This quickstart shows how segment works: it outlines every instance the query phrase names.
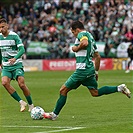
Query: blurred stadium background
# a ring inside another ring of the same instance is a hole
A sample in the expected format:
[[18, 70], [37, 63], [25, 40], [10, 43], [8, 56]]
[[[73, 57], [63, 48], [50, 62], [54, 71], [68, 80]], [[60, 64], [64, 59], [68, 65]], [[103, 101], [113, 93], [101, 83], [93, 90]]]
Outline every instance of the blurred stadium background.
[[[19, 34], [24, 44], [26, 52], [23, 58], [25, 71], [32, 71], [25, 73], [26, 82], [32, 93], [34, 104], [43, 107], [45, 111], [51, 111], [58, 97], [58, 89], [73, 72], [75, 68], [75, 63], [74, 54], [71, 50], [75, 39], [71, 33], [69, 27], [72, 21], [78, 19], [84, 22], [86, 29], [92, 33], [96, 41], [102, 59], [99, 74], [100, 77], [98, 82], [100, 87], [106, 84], [112, 86], [120, 84], [124, 82], [132, 91], [132, 73], [125, 74], [124, 70], [126, 69], [128, 57], [127, 50], [129, 44], [133, 44], [133, 4], [132, 0], [0, 0], [0, 18], [5, 17], [8, 21], [10, 26], [10, 30], [12, 30]], [[11, 98], [0, 83], [0, 133], [46, 133], [55, 132], [84, 133], [133, 133], [133, 110], [132, 106], [133, 104], [132, 99], [129, 99], [119, 93], [112, 95], [105, 96], [97, 98], [92, 97], [82, 85], [79, 90], [70, 93], [67, 105], [56, 122], [46, 121], [48, 120], [37, 121], [33, 121], [30, 116], [28, 110], [21, 114], [18, 110], [18, 105]], [[20, 95], [24, 98], [16, 82], [12, 82], [12, 84], [17, 90]], [[57, 70], [73, 70], [71, 71], [55, 71]], [[129, 68], [133, 70], [133, 63]], [[54, 71], [45, 71], [47, 70], [56, 70]]]
[[[133, 44], [133, 4], [132, 0], [15, 0], [13, 1], [9, 0], [5, 0], [0, 2], [0, 18], [5, 17], [8, 21], [10, 26], [10, 30], [12, 30], [19, 34], [24, 44], [26, 52], [24, 56], [23, 55], [24, 60], [25, 70], [29, 71], [44, 70], [73, 70], [75, 67], [75, 63], [74, 54], [71, 49], [73, 45], [75, 39], [72, 34], [69, 28], [72, 21], [78, 19], [85, 23], [85, 28], [92, 33], [95, 39], [100, 53], [102, 58], [101, 65], [102, 70], [110, 69], [117, 70], [125, 70], [127, 65], [127, 56], [128, 58], [127, 49], [129, 44]], [[133, 68], [132, 64], [130, 69]]]

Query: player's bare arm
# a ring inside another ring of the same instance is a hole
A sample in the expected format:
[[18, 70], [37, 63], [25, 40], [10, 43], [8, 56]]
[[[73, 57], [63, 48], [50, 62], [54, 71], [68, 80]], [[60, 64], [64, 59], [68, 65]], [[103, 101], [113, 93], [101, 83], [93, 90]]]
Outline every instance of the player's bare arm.
[[82, 49], [83, 49], [88, 46], [88, 40], [87, 39], [83, 39], [78, 46], [73, 46], [72, 48], [73, 52], [77, 52]]
[[97, 52], [94, 53], [95, 65], [95, 70], [98, 71], [100, 67], [100, 61], [101, 57], [99, 53]]
[[98, 71], [100, 67], [100, 58], [101, 58], [99, 53], [97, 52], [94, 53], [94, 57], [95, 63], [94, 61], [95, 65], [95, 71], [96, 79], [98, 82]]

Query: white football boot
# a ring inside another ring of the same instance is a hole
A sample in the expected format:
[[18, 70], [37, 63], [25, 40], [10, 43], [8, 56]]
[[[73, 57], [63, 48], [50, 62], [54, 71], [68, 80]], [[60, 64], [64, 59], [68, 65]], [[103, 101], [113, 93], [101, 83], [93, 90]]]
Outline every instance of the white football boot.
[[32, 104], [27, 106], [29, 106], [28, 112], [32, 112], [31, 111], [34, 107], [34, 105]]
[[26, 110], [27, 103], [25, 101], [21, 100], [20, 101], [20, 112], [24, 112], [25, 108]]
[[129, 69], [125, 71], [125, 73], [129, 73], [131, 71]]
[[54, 120], [56, 120], [57, 116], [58, 117], [55, 113], [51, 112], [49, 113], [44, 113], [43, 115], [45, 119]]
[[124, 94], [129, 98], [132, 96], [130, 95], [131, 93], [129, 89], [127, 88], [125, 84], [122, 84], [118, 86], [118, 91], [123, 93]]

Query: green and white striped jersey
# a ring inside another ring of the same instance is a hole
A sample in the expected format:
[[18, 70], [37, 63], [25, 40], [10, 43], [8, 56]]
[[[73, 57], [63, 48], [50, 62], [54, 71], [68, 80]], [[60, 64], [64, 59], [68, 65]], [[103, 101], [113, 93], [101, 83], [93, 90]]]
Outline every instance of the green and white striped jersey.
[[[19, 64], [22, 65], [22, 60], [21, 56], [22, 56], [24, 52], [23, 48], [24, 49], [23, 43], [22, 42], [19, 36], [14, 32], [10, 31], [7, 37], [5, 37], [1, 34], [3, 33], [0, 33], [0, 47], [2, 58], [2, 66], [10, 70], [14, 69], [13, 68]], [[16, 58], [16, 62], [12, 65], [9, 65], [11, 64], [7, 61], [12, 58]]]
[[86, 31], [83, 31], [81, 32], [77, 35], [77, 37], [75, 41], [75, 46], [78, 46], [79, 45], [81, 40], [84, 38], [88, 39], [88, 45], [85, 49], [81, 50], [80, 50], [77, 52], [75, 52], [76, 62], [76, 69], [79, 70], [83, 70], [87, 69], [87, 70], [93, 67], [94, 70], [94, 65], [92, 61], [92, 59], [95, 51], [96, 52], [97, 50], [96, 43], [92, 35], [90, 35], [92, 34]]

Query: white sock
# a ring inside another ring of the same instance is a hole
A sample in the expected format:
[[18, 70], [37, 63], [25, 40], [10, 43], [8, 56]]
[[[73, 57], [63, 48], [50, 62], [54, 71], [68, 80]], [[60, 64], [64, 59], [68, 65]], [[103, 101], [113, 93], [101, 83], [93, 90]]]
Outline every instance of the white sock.
[[122, 84], [118, 86], [117, 87], [118, 92], [121, 92], [122, 90]]
[[52, 114], [55, 118], [57, 115], [53, 112], [52, 113]]
[[20, 100], [19, 103], [21, 104], [23, 101], [24, 100]]

